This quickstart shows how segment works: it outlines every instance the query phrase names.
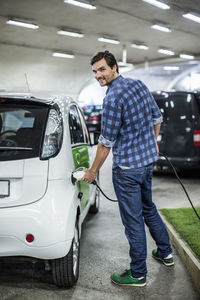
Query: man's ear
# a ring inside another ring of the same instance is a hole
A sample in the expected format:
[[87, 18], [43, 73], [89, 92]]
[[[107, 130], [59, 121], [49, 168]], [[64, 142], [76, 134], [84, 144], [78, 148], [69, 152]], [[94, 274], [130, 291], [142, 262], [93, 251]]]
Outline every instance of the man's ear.
[[117, 65], [115, 64], [112, 68], [112, 69], [115, 73], [117, 70]]

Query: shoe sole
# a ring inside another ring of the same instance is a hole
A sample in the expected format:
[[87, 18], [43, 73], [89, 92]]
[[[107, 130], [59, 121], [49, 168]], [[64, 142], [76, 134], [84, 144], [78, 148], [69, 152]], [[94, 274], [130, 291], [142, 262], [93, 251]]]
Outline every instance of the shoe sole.
[[115, 282], [115, 281], [111, 279], [112, 283], [117, 284], [115, 285], [126, 286], [133, 286], [142, 287], [146, 285], [146, 282], [141, 284], [133, 284], [135, 283], [131, 284], [121, 284], [117, 282]]
[[164, 262], [164, 260], [160, 258], [156, 257], [153, 255], [152, 256], [155, 260], [159, 260], [160, 261], [166, 266], [173, 266], [174, 264], [174, 262], [168, 263]]

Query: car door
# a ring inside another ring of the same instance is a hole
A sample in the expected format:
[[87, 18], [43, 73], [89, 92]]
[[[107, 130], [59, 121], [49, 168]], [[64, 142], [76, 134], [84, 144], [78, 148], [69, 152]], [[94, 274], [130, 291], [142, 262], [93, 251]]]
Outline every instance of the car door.
[[[81, 121], [81, 116], [79, 110], [79, 108], [74, 104], [72, 104], [69, 109], [69, 121], [70, 135], [72, 148], [72, 152], [74, 164], [74, 170], [75, 170], [81, 167], [85, 168], [89, 168], [90, 164], [89, 162], [88, 141], [89, 141], [88, 137], [87, 128], [83, 126], [82, 122]], [[79, 192], [81, 203], [81, 210], [85, 210], [84, 209], [87, 204], [89, 200], [89, 191], [90, 189], [89, 184], [83, 181], [80, 181], [76, 183]]]

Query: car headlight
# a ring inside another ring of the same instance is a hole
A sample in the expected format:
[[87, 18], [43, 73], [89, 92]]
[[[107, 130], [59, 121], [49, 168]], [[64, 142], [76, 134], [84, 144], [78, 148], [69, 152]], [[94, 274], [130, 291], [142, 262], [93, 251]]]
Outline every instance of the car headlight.
[[56, 110], [55, 109], [51, 109], [49, 113], [43, 143], [42, 151], [41, 155], [41, 159], [47, 159], [53, 157], [57, 155], [60, 149], [62, 144], [63, 130], [62, 117], [60, 113]]

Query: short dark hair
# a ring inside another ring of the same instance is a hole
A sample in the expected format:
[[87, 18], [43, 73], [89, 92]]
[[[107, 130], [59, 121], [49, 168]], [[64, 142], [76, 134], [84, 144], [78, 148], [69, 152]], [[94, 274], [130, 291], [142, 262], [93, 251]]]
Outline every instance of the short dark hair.
[[104, 58], [106, 61], [107, 65], [111, 68], [115, 65], [116, 65], [117, 69], [116, 69], [118, 74], [119, 72], [118, 65], [116, 60], [113, 54], [106, 50], [107, 51], [101, 52], [99, 52], [92, 57], [90, 61], [91, 66], [92, 65], [98, 61]]

